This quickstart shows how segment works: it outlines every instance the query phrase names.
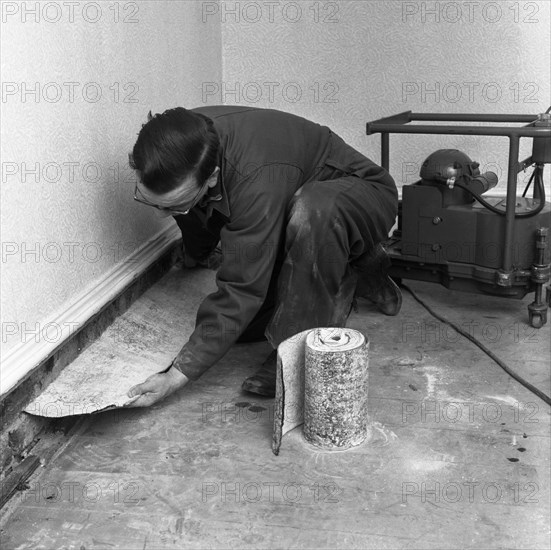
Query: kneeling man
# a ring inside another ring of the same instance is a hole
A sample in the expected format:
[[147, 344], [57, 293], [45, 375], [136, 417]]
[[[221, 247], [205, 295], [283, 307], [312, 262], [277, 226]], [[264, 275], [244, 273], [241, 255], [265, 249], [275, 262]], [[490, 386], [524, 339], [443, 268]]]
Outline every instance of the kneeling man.
[[221, 260], [216, 277], [217, 291], [205, 298], [198, 310], [195, 330], [168, 370], [131, 389], [129, 396], [139, 396], [132, 406], [148, 406], [200, 376], [223, 356], [235, 342], [257, 341], [266, 338], [274, 349], [257, 373], [243, 382], [243, 390], [273, 397], [275, 390], [276, 347], [285, 339], [310, 327], [345, 326], [355, 295], [371, 298], [385, 314], [396, 315], [401, 305], [400, 289], [385, 275], [385, 255], [380, 243], [386, 239], [397, 215], [397, 187], [388, 172], [351, 147], [327, 127], [281, 111], [235, 106], [213, 106], [193, 109], [175, 108], [148, 118], [140, 132], [129, 161], [138, 178], [134, 199], [174, 217], [182, 232], [185, 265], [190, 266], [212, 262], [214, 250], [221, 249]]

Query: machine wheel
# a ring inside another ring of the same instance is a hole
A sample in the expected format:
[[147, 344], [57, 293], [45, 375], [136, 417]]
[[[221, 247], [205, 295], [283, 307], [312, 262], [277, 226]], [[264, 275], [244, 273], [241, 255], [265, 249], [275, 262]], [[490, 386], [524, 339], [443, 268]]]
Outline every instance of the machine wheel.
[[542, 327], [544, 323], [543, 317], [540, 313], [536, 313], [531, 315], [530, 316], [530, 325], [533, 327], [538, 329]]

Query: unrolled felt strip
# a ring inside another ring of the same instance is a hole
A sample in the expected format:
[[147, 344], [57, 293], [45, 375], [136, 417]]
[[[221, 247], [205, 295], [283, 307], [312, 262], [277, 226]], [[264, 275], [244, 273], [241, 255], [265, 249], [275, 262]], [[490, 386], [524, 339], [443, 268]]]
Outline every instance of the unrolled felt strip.
[[361, 332], [346, 328], [320, 328], [300, 332], [279, 345], [278, 354], [274, 431], [272, 447], [274, 453], [278, 455], [283, 435], [302, 423], [305, 440], [320, 448], [330, 450], [343, 450], [360, 444], [365, 441], [369, 433], [367, 409], [368, 354], [369, 342]]

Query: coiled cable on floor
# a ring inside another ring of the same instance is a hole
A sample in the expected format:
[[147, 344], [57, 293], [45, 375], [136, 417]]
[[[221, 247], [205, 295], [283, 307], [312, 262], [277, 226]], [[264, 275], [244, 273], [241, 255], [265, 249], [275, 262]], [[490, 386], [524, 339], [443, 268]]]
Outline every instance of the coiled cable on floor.
[[407, 285], [400, 283], [400, 286], [409, 292], [416, 301], [421, 305], [434, 317], [440, 321], [450, 326], [460, 334], [472, 342], [477, 346], [493, 360], [509, 375], [527, 389], [549, 405], [551, 405], [551, 398], [519, 375], [508, 366], [490, 350], [476, 338], [451, 321], [449, 321], [438, 314]]

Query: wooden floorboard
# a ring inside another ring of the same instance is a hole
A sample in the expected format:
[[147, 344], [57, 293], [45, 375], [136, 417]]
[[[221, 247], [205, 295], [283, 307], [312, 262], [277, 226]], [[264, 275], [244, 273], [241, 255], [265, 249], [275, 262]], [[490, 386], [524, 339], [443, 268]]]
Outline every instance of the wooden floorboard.
[[[299, 428], [284, 437], [279, 457], [271, 453], [273, 400], [241, 393], [240, 385], [269, 351], [267, 344], [237, 345], [201, 379], [149, 409], [108, 411], [93, 416], [61, 453], [27, 480], [27, 488], [17, 493], [2, 524], [2, 548], [133, 549], [174, 548], [365, 548], [369, 549], [550, 548], [550, 467], [549, 407], [515, 381], [481, 351], [432, 317], [405, 292], [401, 316], [385, 318], [364, 301], [348, 323], [370, 338], [369, 411], [373, 437], [363, 445], [347, 452], [319, 452], [305, 443]], [[526, 326], [526, 303], [455, 293], [428, 284], [410, 283], [422, 297], [447, 318], [471, 328], [474, 335], [525, 377], [549, 394], [550, 326], [537, 331]], [[160, 317], [191, 315], [177, 297], [188, 275], [175, 269], [130, 309], [118, 326], [142, 326], [146, 333], [156, 327], [151, 305]], [[147, 353], [141, 339], [127, 335], [117, 341], [124, 349], [121, 357]]]

